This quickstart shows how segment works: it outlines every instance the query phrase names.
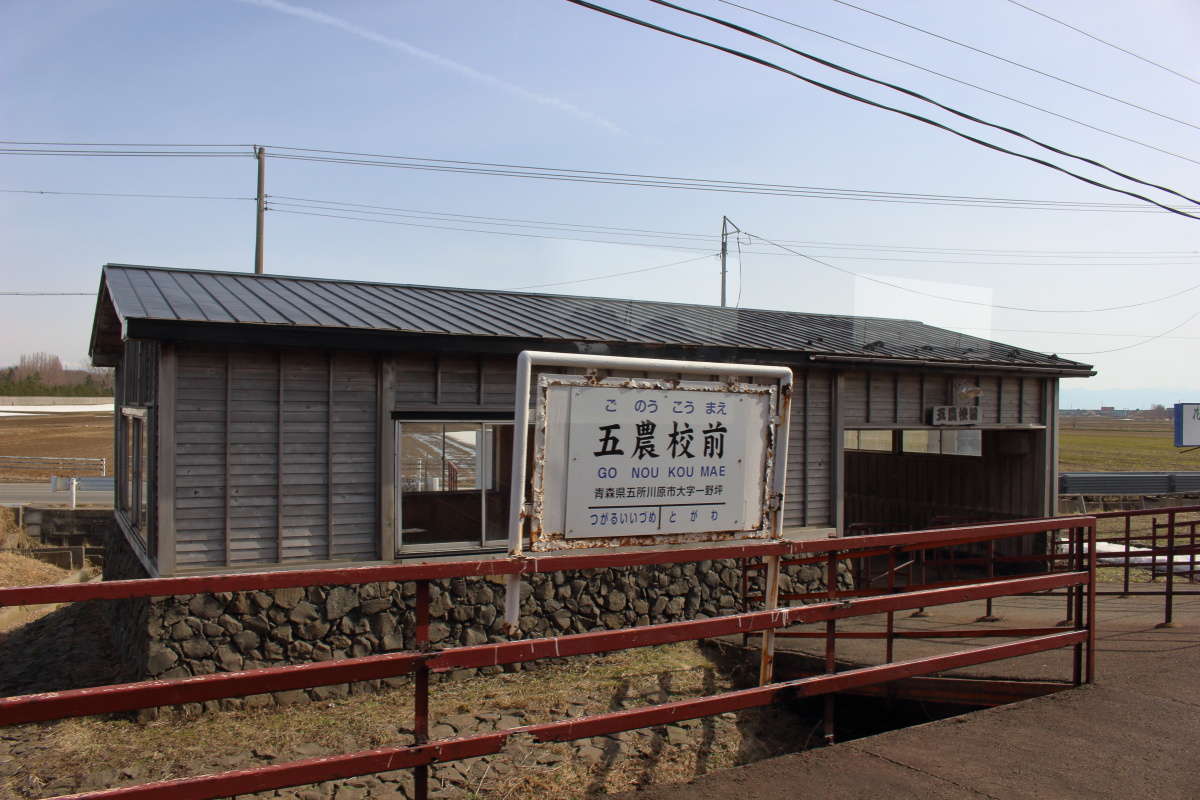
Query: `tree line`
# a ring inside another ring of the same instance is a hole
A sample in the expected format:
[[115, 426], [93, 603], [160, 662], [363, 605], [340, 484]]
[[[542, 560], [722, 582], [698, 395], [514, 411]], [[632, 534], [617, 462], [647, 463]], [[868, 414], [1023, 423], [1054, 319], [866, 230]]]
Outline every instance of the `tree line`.
[[17, 365], [0, 369], [0, 396], [107, 396], [113, 393], [114, 371], [109, 368], [88, 367], [74, 368], [65, 368], [58, 356], [39, 352], [21, 356]]

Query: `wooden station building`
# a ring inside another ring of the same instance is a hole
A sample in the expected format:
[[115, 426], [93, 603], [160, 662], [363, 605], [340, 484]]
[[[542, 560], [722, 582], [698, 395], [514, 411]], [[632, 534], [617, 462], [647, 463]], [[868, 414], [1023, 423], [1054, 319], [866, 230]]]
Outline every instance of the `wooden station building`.
[[1058, 378], [1092, 375], [1091, 366], [910, 321], [610, 299], [401, 285], [110, 264], [103, 268], [90, 347], [93, 365], [116, 367], [116, 520], [148, 576], [349, 562], [366, 563], [437, 554], [497, 551], [506, 546], [516, 354], [526, 349], [786, 366], [795, 372], [784, 514], [788, 535], [835, 536], [861, 530], [904, 530], [945, 522], [1009, 519], [1053, 514], [1056, 495]]

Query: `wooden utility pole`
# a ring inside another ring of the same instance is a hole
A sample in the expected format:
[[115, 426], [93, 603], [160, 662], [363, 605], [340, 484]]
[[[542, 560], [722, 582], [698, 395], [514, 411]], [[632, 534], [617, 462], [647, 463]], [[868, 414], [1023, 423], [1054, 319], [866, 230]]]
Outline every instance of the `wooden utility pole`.
[[255, 155], [257, 162], [257, 203], [256, 226], [255, 269], [255, 274], [263, 274], [263, 247], [265, 204], [265, 149], [258, 145], [255, 150]]
[[720, 305], [724, 308], [727, 304], [727, 293], [726, 289], [727, 273], [727, 256], [728, 252], [727, 241], [730, 233], [740, 233], [740, 230], [727, 216], [722, 216], [721, 241], [720, 253], [721, 271], [721, 282]]

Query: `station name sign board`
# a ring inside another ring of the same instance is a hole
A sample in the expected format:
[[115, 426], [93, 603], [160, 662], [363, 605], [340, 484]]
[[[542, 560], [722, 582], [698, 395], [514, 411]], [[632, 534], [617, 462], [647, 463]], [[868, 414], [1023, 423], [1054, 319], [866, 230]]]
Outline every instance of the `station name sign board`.
[[1191, 447], [1200, 446], [1200, 403], [1180, 403], [1174, 405], [1174, 421], [1175, 447]]
[[588, 380], [568, 375], [545, 375], [540, 380], [538, 442], [543, 467], [533, 473], [542, 490], [534, 494], [542, 540], [568, 546], [571, 540], [636, 537], [665, 538], [712, 538], [766, 530], [771, 465], [768, 455], [772, 418], [778, 392], [776, 386], [639, 379]]
[[979, 407], [975, 405], [955, 405], [953, 406], [933, 406], [930, 410], [930, 424], [935, 426], [952, 425], [967, 425], [978, 424], [980, 420]]

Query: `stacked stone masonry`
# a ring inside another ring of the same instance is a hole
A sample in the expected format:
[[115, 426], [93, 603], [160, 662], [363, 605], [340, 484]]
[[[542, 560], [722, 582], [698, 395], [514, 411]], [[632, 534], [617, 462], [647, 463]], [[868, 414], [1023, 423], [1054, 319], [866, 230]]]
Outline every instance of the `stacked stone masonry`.
[[[128, 654], [130, 679], [171, 678], [364, 656], [413, 648], [416, 584], [381, 582], [352, 586], [320, 586], [228, 593], [210, 593], [114, 603], [114, 633], [119, 651]], [[535, 574], [523, 581], [520, 626], [528, 637], [543, 637], [719, 616], [739, 611], [743, 570], [736, 560], [719, 560], [656, 566]], [[504, 578], [459, 578], [430, 583], [430, 640], [438, 648], [506, 641], [503, 627]], [[224, 707], [255, 707], [320, 700], [379, 689], [384, 682], [373, 681], [360, 685], [328, 686], [222, 701]], [[789, 568], [781, 578], [781, 591], [822, 591], [825, 586], [823, 571], [816, 566]], [[110, 563], [133, 567], [128, 559], [110, 558]], [[848, 574], [843, 570], [838, 583], [849, 586]], [[404, 679], [394, 679], [388, 685], [401, 685]], [[520, 670], [520, 663], [504, 669]]]

